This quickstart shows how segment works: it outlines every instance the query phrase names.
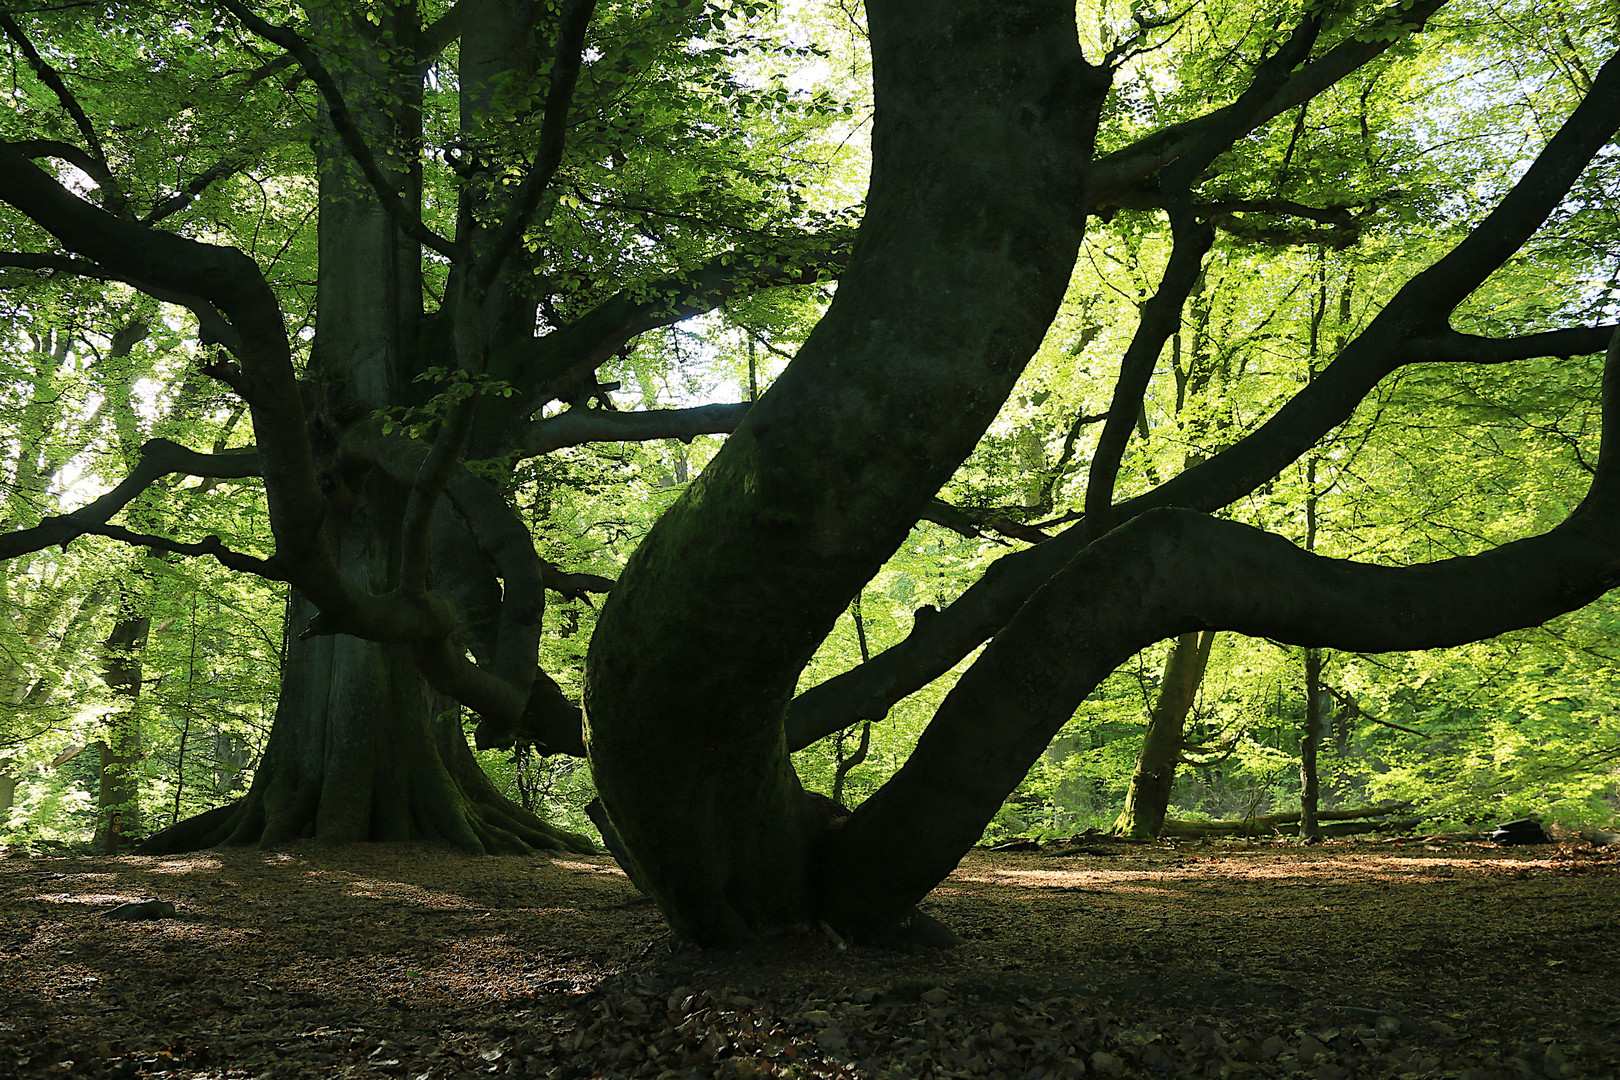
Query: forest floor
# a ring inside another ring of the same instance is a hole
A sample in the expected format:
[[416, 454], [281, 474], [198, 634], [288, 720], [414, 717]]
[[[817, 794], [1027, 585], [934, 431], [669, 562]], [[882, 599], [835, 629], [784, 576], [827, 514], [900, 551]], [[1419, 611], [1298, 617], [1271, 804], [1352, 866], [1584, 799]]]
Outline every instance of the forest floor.
[[[1319, 847], [1223, 841], [1131, 846], [1088, 840], [1025, 853], [974, 852], [924, 906], [970, 940], [949, 952], [843, 948], [819, 935], [746, 955], [674, 948], [660, 919], [607, 857], [471, 858], [423, 847], [209, 851], [185, 857], [0, 858], [0, 1078], [872, 1077], [1223, 1076], [1545, 1078], [1620, 1076], [1620, 857], [1578, 843], [1506, 849], [1455, 841], [1332, 842]], [[173, 902], [177, 917], [128, 923], [104, 917], [115, 904], [151, 897]]]

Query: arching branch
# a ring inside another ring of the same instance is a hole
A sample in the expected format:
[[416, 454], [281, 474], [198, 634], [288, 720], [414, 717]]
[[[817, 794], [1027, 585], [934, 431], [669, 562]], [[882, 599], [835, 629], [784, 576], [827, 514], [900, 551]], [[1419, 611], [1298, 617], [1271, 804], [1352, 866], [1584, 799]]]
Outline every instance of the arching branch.
[[1028, 600], [951, 690], [905, 766], [833, 834], [828, 855], [829, 922], [856, 935], [873, 932], [911, 908], [960, 858], [1076, 708], [1113, 669], [1153, 641], [1195, 630], [1228, 629], [1293, 645], [1371, 652], [1449, 647], [1532, 626], [1589, 603], [1620, 583], [1620, 337], [1610, 345], [1603, 383], [1604, 438], [1596, 476], [1586, 499], [1563, 523], [1547, 533], [1473, 555], [1424, 565], [1388, 567], [1324, 558], [1259, 529], [1182, 509], [1162, 508], [1143, 514], [1087, 547]]
[[[1460, 333], [1448, 325], [1450, 310], [1521, 245], [1557, 205], [1590, 160], [1608, 141], [1620, 118], [1620, 59], [1609, 59], [1590, 92], [1500, 204], [1453, 251], [1410, 281], [1340, 355], [1256, 431], [1156, 488], [1113, 508], [1116, 524], [1156, 508], [1176, 506], [1212, 513], [1258, 488], [1345, 420], [1378, 382], [1402, 366], [1426, 362], [1496, 363], [1539, 356], [1578, 356], [1604, 350], [1613, 326], [1573, 328], [1494, 341]], [[916, 633], [860, 666], [808, 690], [789, 706], [788, 744], [797, 749], [863, 718], [879, 718], [897, 701], [946, 672], [1005, 625], [1037, 588], [1063, 567], [1093, 536], [1083, 519], [1052, 540], [1002, 557], [922, 633]]]
[[[92, 261], [60, 255], [20, 252], [0, 252], [0, 267], [29, 270], [42, 275], [68, 274], [104, 281], [122, 281], [158, 300], [187, 308], [197, 317], [203, 344], [218, 344], [234, 355], [238, 354], [242, 344], [235, 330], [214, 306], [200, 297], [173, 290], [128, 274], [119, 274]], [[232, 385], [245, 398], [245, 387]], [[0, 281], [0, 289], [17, 283]]]
[[136, 468], [111, 491], [71, 514], [46, 518], [34, 527], [0, 535], [0, 560], [13, 558], [52, 546], [64, 546], [79, 536], [89, 533], [110, 534], [101, 531], [114, 516], [157, 480], [175, 474], [226, 479], [260, 476], [260, 465], [256, 450], [248, 448], [217, 454], [202, 454], [165, 439], [154, 439], [143, 445]]
[[[693, 270], [621, 290], [575, 320], [543, 336], [499, 345], [491, 361], [491, 372], [515, 384], [521, 393], [515, 409], [525, 416], [545, 405], [567, 384], [593, 371], [639, 335], [712, 310], [731, 299], [776, 287], [811, 284], [840, 274], [853, 246], [853, 231], [841, 229], [826, 233], [782, 236], [771, 243], [772, 254], [763, 256], [740, 251], [725, 252]], [[526, 434], [521, 428], [508, 434], [513, 449], [521, 446]]]
[[53, 67], [44, 60], [20, 26], [9, 14], [0, 14], [0, 31], [17, 46], [40, 81], [49, 88], [72, 119], [87, 147], [88, 155], [66, 144], [54, 144], [59, 150], [44, 152], [67, 160], [84, 170], [102, 189], [108, 211], [121, 217], [126, 215], [125, 195], [113, 175], [104, 150], [93, 125], [77, 99]]

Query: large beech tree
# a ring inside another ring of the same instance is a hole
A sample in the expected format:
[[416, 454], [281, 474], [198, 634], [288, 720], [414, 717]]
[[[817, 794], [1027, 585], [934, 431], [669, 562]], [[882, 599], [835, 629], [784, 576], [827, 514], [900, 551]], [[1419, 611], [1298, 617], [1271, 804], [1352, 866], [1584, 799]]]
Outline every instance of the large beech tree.
[[[1452, 315], [1557, 209], [1620, 124], [1620, 63], [1593, 64], [1574, 105], [1509, 192], [1437, 261], [1411, 278], [1270, 420], [1176, 476], [1122, 501], [1114, 490], [1156, 361], [1176, 330], [1217, 226], [1284, 241], [1344, 224], [1349, 210], [1315, 198], [1315, 179], [1298, 170], [1271, 176], [1264, 198], [1223, 181], [1244, 147], [1399, 47], [1417, 50], [1443, 0], [1271, 7], [1237, 32], [1197, 111], [1124, 138], [1119, 116], [1153, 117], [1141, 98], [1121, 104], [1115, 74], [1181, 31], [1189, 13], [1147, 14], [1082, 48], [1074, 4], [1057, 0], [867, 0], [874, 108], [870, 186], [853, 245], [754, 187], [761, 209], [708, 227], [709, 255], [630, 282], [604, 264], [594, 291], [557, 269], [562, 198], [589, 162], [658, 154], [624, 112], [650, 83], [676, 112], [706, 107], [681, 65], [713, 63], [711, 44], [759, 6], [464, 0], [452, 5], [313, 3], [271, 10], [220, 0], [217, 26], [262, 45], [262, 66], [244, 79], [283, 76], [316, 107], [320, 268], [312, 354], [299, 371], [284, 298], [244, 251], [165, 227], [185, 202], [119, 177], [123, 158], [36, 37], [51, 23], [7, 25], [72, 123], [0, 146], [0, 197], [29, 223], [4, 265], [124, 282], [191, 311], [217, 355], [207, 370], [247, 402], [256, 448], [224, 456], [153, 443], [129, 479], [87, 508], [0, 539], [7, 556], [97, 532], [290, 583], [294, 633], [272, 744], [246, 800], [157, 836], [155, 845], [437, 836], [479, 851], [574, 843], [502, 802], [477, 773], [458, 728], [439, 721], [455, 702], [477, 714], [484, 746], [524, 737], [556, 752], [589, 752], [609, 833], [627, 867], [685, 937], [710, 945], [819, 922], [857, 939], [925, 929], [914, 906], [955, 864], [1076, 707], [1112, 669], [1155, 640], [1223, 628], [1299, 645], [1366, 651], [1443, 647], [1538, 623], [1599, 597], [1620, 573], [1615, 452], [1606, 440], [1587, 500], [1551, 532], [1442, 564], [1384, 567], [1320, 558], [1275, 535], [1214, 516], [1312, 450], [1391, 372], [1418, 363], [1488, 364], [1602, 353], [1616, 327], [1590, 324], [1491, 339], [1453, 329]], [[798, 677], [840, 614], [896, 549], [996, 416], [1064, 300], [1088, 219], [1127, 209], [1166, 214], [1174, 243], [1158, 292], [1145, 302], [1090, 464], [1083, 507], [1065, 531], [1007, 555], [947, 609], [926, 613], [903, 642], [795, 698]], [[655, 525], [608, 593], [589, 653], [584, 718], [535, 662], [544, 592], [607, 588], [543, 563], [498, 480], [465, 462], [515, 460], [579, 440], [681, 436], [731, 431], [720, 453]], [[793, 361], [756, 404], [642, 414], [540, 411], [553, 400], [584, 401], [599, 366], [637, 336], [739, 296], [836, 273], [837, 296]], [[898, 773], [851, 814], [803, 791], [790, 752], [887, 709], [985, 644]], [[262, 476], [276, 550], [253, 556], [217, 542], [141, 535], [113, 520], [133, 494], [169, 474]], [[378, 421], [381, 409], [425, 408], [419, 438]], [[73, 163], [98, 186], [87, 199], [49, 161]], [[415, 376], [433, 367], [448, 380], [431, 402]], [[455, 109], [436, 101], [454, 53]], [[191, 195], [218, 178], [198, 163]], [[744, 166], [718, 161], [714, 184]]]

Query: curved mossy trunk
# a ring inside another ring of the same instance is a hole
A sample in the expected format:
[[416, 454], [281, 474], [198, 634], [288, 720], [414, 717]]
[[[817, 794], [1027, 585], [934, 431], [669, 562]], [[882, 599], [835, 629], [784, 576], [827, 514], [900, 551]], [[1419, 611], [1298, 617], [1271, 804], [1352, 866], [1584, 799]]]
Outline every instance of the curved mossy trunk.
[[1084, 174], [1102, 82], [1079, 56], [1072, 5], [1056, 0], [868, 0], [876, 107], [868, 213], [831, 308], [792, 363], [637, 550], [606, 602], [592, 642], [587, 677], [587, 742], [604, 809], [646, 887], [678, 933], [701, 944], [723, 944], [817, 920], [825, 873], [818, 856], [837, 818], [805, 794], [791, 765], [782, 723], [798, 675], [851, 599], [901, 543], [931, 497], [971, 451], [1035, 350], [1062, 298], [1081, 238]]
[[1159, 694], [1150, 714], [1149, 725], [1135, 765], [1124, 808], [1115, 823], [1114, 833], [1132, 839], [1156, 839], [1163, 830], [1177, 765], [1184, 746], [1185, 723], [1203, 679], [1215, 631], [1203, 631], [1179, 635], [1167, 661]]

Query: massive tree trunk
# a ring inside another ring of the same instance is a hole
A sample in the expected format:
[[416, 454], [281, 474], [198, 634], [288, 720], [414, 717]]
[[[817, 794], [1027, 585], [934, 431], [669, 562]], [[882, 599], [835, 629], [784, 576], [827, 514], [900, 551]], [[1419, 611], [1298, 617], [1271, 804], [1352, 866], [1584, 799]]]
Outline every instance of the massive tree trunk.
[[[586, 838], [555, 829], [499, 793], [482, 773], [461, 730], [459, 705], [430, 689], [405, 646], [381, 644], [346, 635], [321, 636], [302, 641], [290, 633], [277, 710], [269, 742], [246, 797], [228, 808], [185, 821], [153, 837], [142, 850], [164, 852], [223, 843], [254, 843], [267, 846], [302, 838], [324, 843], [421, 840], [447, 843], [469, 852], [517, 854], [537, 850], [593, 850]], [[351, 573], [388, 566], [387, 556], [367, 547], [393, 535], [385, 522], [368, 529], [363, 513], [345, 529], [344, 562]], [[307, 625], [315, 609], [299, 596], [290, 607], [289, 628]], [[373, 492], [371, 506], [387, 508], [388, 499]]]
[[1150, 715], [1148, 728], [1134, 768], [1124, 807], [1113, 828], [1117, 834], [1134, 839], [1156, 839], [1160, 834], [1165, 820], [1175, 773], [1184, 745], [1185, 721], [1201, 686], [1214, 636], [1213, 630], [1179, 635], [1166, 663], [1162, 685]]
[[[270, 739], [247, 796], [229, 809], [181, 823], [153, 838], [146, 849], [159, 852], [218, 843], [273, 843], [306, 838], [322, 842], [438, 840], [475, 853], [515, 853], [539, 849], [593, 850], [587, 839], [551, 827], [495, 790], [476, 763], [461, 731], [459, 705], [431, 689], [406, 644], [386, 644], [346, 634], [305, 635], [318, 613], [309, 599], [296, 594], [290, 609], [281, 689]], [[421, 251], [383, 207], [332, 129], [329, 121], [316, 145], [320, 181], [318, 323], [304, 388], [330, 510], [325, 536], [339, 571], [375, 596], [399, 589], [403, 553], [400, 523], [408, 512], [408, 480], [354, 453], [345, 436], [380, 410], [411, 402], [422, 313]], [[344, 62], [328, 66], [343, 75], [342, 91], [351, 117], [407, 207], [420, 214], [421, 77], [407, 56], [415, 47], [415, 10], [407, 3], [385, 15], [369, 41], [346, 16], [325, 5], [311, 5], [311, 24], [339, 43]], [[498, 590], [493, 572], [461, 520], [442, 505], [435, 518], [431, 583], [461, 594]], [[469, 639], [461, 646], [481, 653], [489, 642]]]
[[971, 450], [1035, 349], [1063, 295], [1082, 231], [1081, 189], [1101, 83], [1079, 54], [1072, 6], [1054, 0], [889, 2], [868, 3], [876, 97], [873, 172], [864, 225], [833, 305], [794, 361], [636, 552], [603, 609], [590, 653], [587, 690], [588, 744], [603, 805], [650, 890], [680, 934], [710, 945], [811, 919], [820, 888], [811, 863], [828, 823], [805, 796], [789, 760], [783, 720], [798, 673], [853, 596], [901, 542], [927, 501]]

